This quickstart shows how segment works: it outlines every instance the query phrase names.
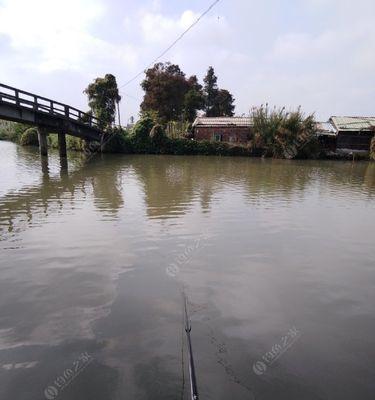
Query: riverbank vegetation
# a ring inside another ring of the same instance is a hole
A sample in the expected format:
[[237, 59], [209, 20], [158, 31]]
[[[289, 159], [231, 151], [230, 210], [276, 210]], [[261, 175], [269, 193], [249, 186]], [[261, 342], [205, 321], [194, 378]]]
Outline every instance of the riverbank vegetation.
[[[254, 136], [246, 145], [239, 145], [223, 142], [199, 141], [193, 139], [191, 133], [170, 134], [166, 126], [158, 123], [155, 119], [155, 114], [145, 114], [132, 128], [127, 129], [117, 127], [107, 128], [101, 149], [106, 153], [141, 154], [201, 155], [240, 156], [256, 156], [291, 159], [306, 159], [327, 158], [317, 139], [315, 123], [312, 115], [304, 116], [301, 110], [287, 112], [283, 109], [270, 109], [266, 106], [252, 110], [252, 114], [254, 121]], [[21, 145], [38, 145], [38, 138], [36, 128], [16, 123], [0, 123], [0, 139], [13, 141]], [[67, 149], [75, 151], [87, 151], [87, 143], [79, 138], [67, 135], [66, 139]], [[49, 134], [48, 143], [51, 148], [58, 148], [58, 139], [56, 134]], [[375, 138], [371, 145], [371, 159], [375, 160]], [[90, 147], [90, 151], [97, 151], [101, 148], [99, 142]], [[355, 159], [367, 159], [364, 155]], [[347, 159], [348, 157], [342, 156], [337, 158]]]
[[284, 108], [271, 108], [267, 105], [252, 109], [253, 128], [254, 134], [251, 147], [259, 149], [263, 156], [279, 158], [317, 158], [321, 155], [322, 151], [317, 139], [317, 130], [314, 115], [305, 116], [299, 107], [296, 111], [288, 111]]
[[[107, 132], [102, 144], [102, 151], [106, 153], [141, 154], [160, 154], [183, 155], [211, 155], [234, 156], [238, 155], [249, 156], [253, 155], [253, 150], [249, 147], [232, 145], [228, 143], [219, 142], [197, 141], [183, 137], [169, 138], [164, 127], [158, 124], [149, 116], [145, 116], [136, 123], [132, 129], [111, 128]], [[20, 124], [12, 123], [5, 131], [0, 125], [0, 140], [9, 140], [22, 145], [38, 145], [37, 141], [32, 142], [21, 141], [24, 132], [28, 130], [35, 130], [35, 128], [28, 128]], [[66, 141], [67, 145], [67, 149], [75, 151], [85, 151], [86, 143], [81, 139], [67, 135]], [[51, 134], [48, 137], [48, 143], [51, 148], [58, 148], [58, 142], [57, 135]], [[94, 148], [99, 148], [100, 144], [98, 142]]]
[[[253, 109], [250, 114], [253, 121], [252, 135], [246, 144], [238, 144], [223, 142], [195, 140], [192, 124], [198, 113], [210, 117], [230, 117], [234, 115], [234, 98], [228, 90], [219, 88], [217, 83], [218, 79], [213, 68], [209, 67], [201, 85], [195, 75], [187, 77], [178, 65], [166, 62], [156, 64], [147, 70], [141, 85], [144, 91], [144, 96], [141, 106], [140, 120], [134, 125], [126, 128], [115, 125], [116, 116], [121, 98], [115, 76], [109, 74], [95, 79], [84, 91], [87, 96], [90, 110], [86, 115], [93, 115], [101, 121], [101, 128], [105, 133], [103, 142], [90, 145], [90, 151], [101, 149], [103, 152], [112, 153], [168, 154], [225, 155], [257, 156], [292, 159], [299, 158], [325, 158], [326, 154], [317, 138], [317, 125], [313, 115], [305, 115], [300, 108], [288, 112], [285, 108], [270, 108], [267, 104]], [[0, 139], [10, 140], [23, 145], [38, 145], [38, 136], [36, 128], [20, 124], [0, 121]], [[68, 150], [88, 151], [87, 144], [84, 140], [67, 135], [66, 140]], [[48, 135], [48, 146], [58, 148], [57, 135]], [[371, 157], [375, 160], [375, 138], [371, 145]]]
[[104, 139], [103, 152], [116, 153], [158, 154], [187, 155], [212, 155], [233, 156], [238, 155], [247, 156], [252, 155], [252, 148], [245, 146], [241, 146], [231, 145], [227, 143], [202, 141], [202, 142], [183, 137], [176, 138], [172, 138], [168, 136], [164, 127], [156, 122], [152, 117], [145, 115], [134, 126], [131, 130], [125, 130], [117, 128], [108, 133], [107, 139]]

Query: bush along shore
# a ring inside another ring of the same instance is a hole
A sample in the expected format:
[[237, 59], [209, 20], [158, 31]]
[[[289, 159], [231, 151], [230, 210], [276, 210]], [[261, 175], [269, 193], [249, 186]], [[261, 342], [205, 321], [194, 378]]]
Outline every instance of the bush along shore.
[[[282, 109], [270, 111], [266, 106], [253, 110], [254, 132], [252, 140], [246, 145], [237, 145], [225, 142], [195, 141], [189, 134], [171, 138], [167, 135], [164, 127], [156, 122], [152, 115], [145, 115], [129, 130], [121, 128], [111, 128], [107, 129], [102, 145], [102, 152], [107, 153], [138, 154], [202, 155], [270, 157], [292, 159], [317, 159], [328, 158], [318, 141], [313, 116], [304, 117], [300, 110], [293, 112], [286, 112]], [[21, 124], [4, 122], [0, 122], [0, 140], [9, 140], [22, 145], [38, 146], [38, 137], [36, 128]], [[81, 139], [67, 135], [67, 149], [77, 151], [87, 151], [87, 143]], [[57, 134], [49, 134], [48, 143], [51, 148], [58, 148]], [[369, 157], [361, 156], [362, 159], [375, 159], [375, 137], [372, 142]], [[100, 143], [92, 143], [89, 147], [89, 151], [95, 151], [100, 148]]]
[[[250, 156], [255, 154], [255, 150], [247, 146], [232, 145], [228, 143], [203, 141], [196, 141], [190, 138], [181, 137], [179, 138], [171, 138], [166, 135], [165, 130], [161, 125], [155, 123], [151, 117], [144, 117], [130, 130], [115, 128], [107, 130], [102, 145], [102, 152], [107, 153], [138, 154], [160, 154], [183, 155], [211, 155], [234, 156]], [[38, 138], [36, 128], [15, 123], [0, 125], [0, 140], [9, 140], [22, 145], [38, 145]], [[66, 140], [68, 149], [76, 151], [85, 151], [87, 144], [81, 139], [67, 135]], [[51, 148], [57, 148], [58, 144], [57, 135], [51, 134], [48, 137], [48, 143]], [[94, 143], [90, 148], [95, 149], [99, 147], [100, 143]]]

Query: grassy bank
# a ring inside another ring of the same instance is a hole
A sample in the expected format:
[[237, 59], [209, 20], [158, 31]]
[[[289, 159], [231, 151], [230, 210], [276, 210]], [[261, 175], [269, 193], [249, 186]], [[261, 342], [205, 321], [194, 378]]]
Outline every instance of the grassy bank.
[[[279, 158], [310, 159], [324, 158], [337, 159], [354, 159], [351, 155], [344, 156], [342, 155], [328, 156], [320, 146], [311, 127], [311, 121], [307, 119], [308, 126], [305, 121], [300, 124], [298, 115], [293, 115], [284, 120], [278, 117], [270, 118], [271, 124], [266, 123], [262, 114], [257, 127], [259, 133], [255, 135], [254, 139], [246, 146], [221, 142], [199, 141], [182, 137], [171, 137], [166, 134], [166, 130], [160, 125], [156, 124], [151, 117], [143, 117], [131, 130], [115, 129], [107, 133], [104, 139], [103, 152], [108, 153], [137, 154], [201, 155], [240, 156], [261, 156]], [[21, 124], [4, 122], [0, 122], [0, 140], [9, 140], [22, 145], [38, 145], [38, 138], [36, 129]], [[66, 135], [67, 149], [75, 151], [83, 151], [87, 148], [84, 140]], [[56, 134], [50, 134], [48, 138], [49, 147], [58, 148], [58, 139]], [[371, 144], [372, 159], [375, 159], [375, 140]], [[368, 159], [368, 156], [355, 156], [355, 159]], [[96, 150], [99, 146], [99, 142], [92, 147]], [[284, 124], [280, 127], [276, 124]]]
[[[104, 140], [103, 152], [108, 153], [139, 154], [161, 154], [184, 155], [197, 155], [248, 156], [256, 154], [252, 149], [242, 146], [237, 146], [219, 142], [199, 142], [191, 139], [183, 138], [171, 138], [167, 136], [164, 129], [159, 125], [155, 125], [151, 118], [146, 117], [142, 119], [129, 131], [121, 129], [116, 129], [109, 132]], [[37, 133], [35, 128], [31, 128], [22, 124], [12, 123], [2, 123], [0, 126], [0, 140], [9, 140], [22, 145], [38, 145]], [[77, 151], [84, 151], [85, 147], [85, 142], [81, 139], [67, 135], [66, 139], [67, 143], [67, 149]], [[58, 141], [56, 133], [48, 136], [49, 147], [58, 148]]]

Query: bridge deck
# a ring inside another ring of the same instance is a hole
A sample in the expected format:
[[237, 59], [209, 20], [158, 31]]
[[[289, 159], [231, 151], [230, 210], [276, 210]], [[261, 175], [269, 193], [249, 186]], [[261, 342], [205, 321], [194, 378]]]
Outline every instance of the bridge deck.
[[99, 127], [99, 120], [95, 117], [71, 106], [6, 85], [0, 83], [0, 119], [18, 122], [38, 126], [44, 127], [51, 133], [65, 133], [88, 140], [93, 140], [100, 141], [103, 132]]

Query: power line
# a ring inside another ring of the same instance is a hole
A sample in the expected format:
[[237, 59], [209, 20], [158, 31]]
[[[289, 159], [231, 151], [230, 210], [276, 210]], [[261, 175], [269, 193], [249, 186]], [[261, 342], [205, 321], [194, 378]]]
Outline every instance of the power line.
[[125, 96], [135, 101], [140, 101], [139, 98], [137, 98], [134, 96], [124, 92], [120, 91], [119, 92], [120, 94]]
[[179, 42], [193, 27], [199, 23], [199, 21], [221, 0], [215, 0], [190, 26], [181, 34], [180, 34], [174, 42], [170, 45], [157, 57], [150, 63], [141, 71], [132, 78], [119, 87], [120, 88], [127, 86], [129, 84], [135, 80], [144, 73], [146, 69], [147, 69], [154, 64], [161, 58]]

